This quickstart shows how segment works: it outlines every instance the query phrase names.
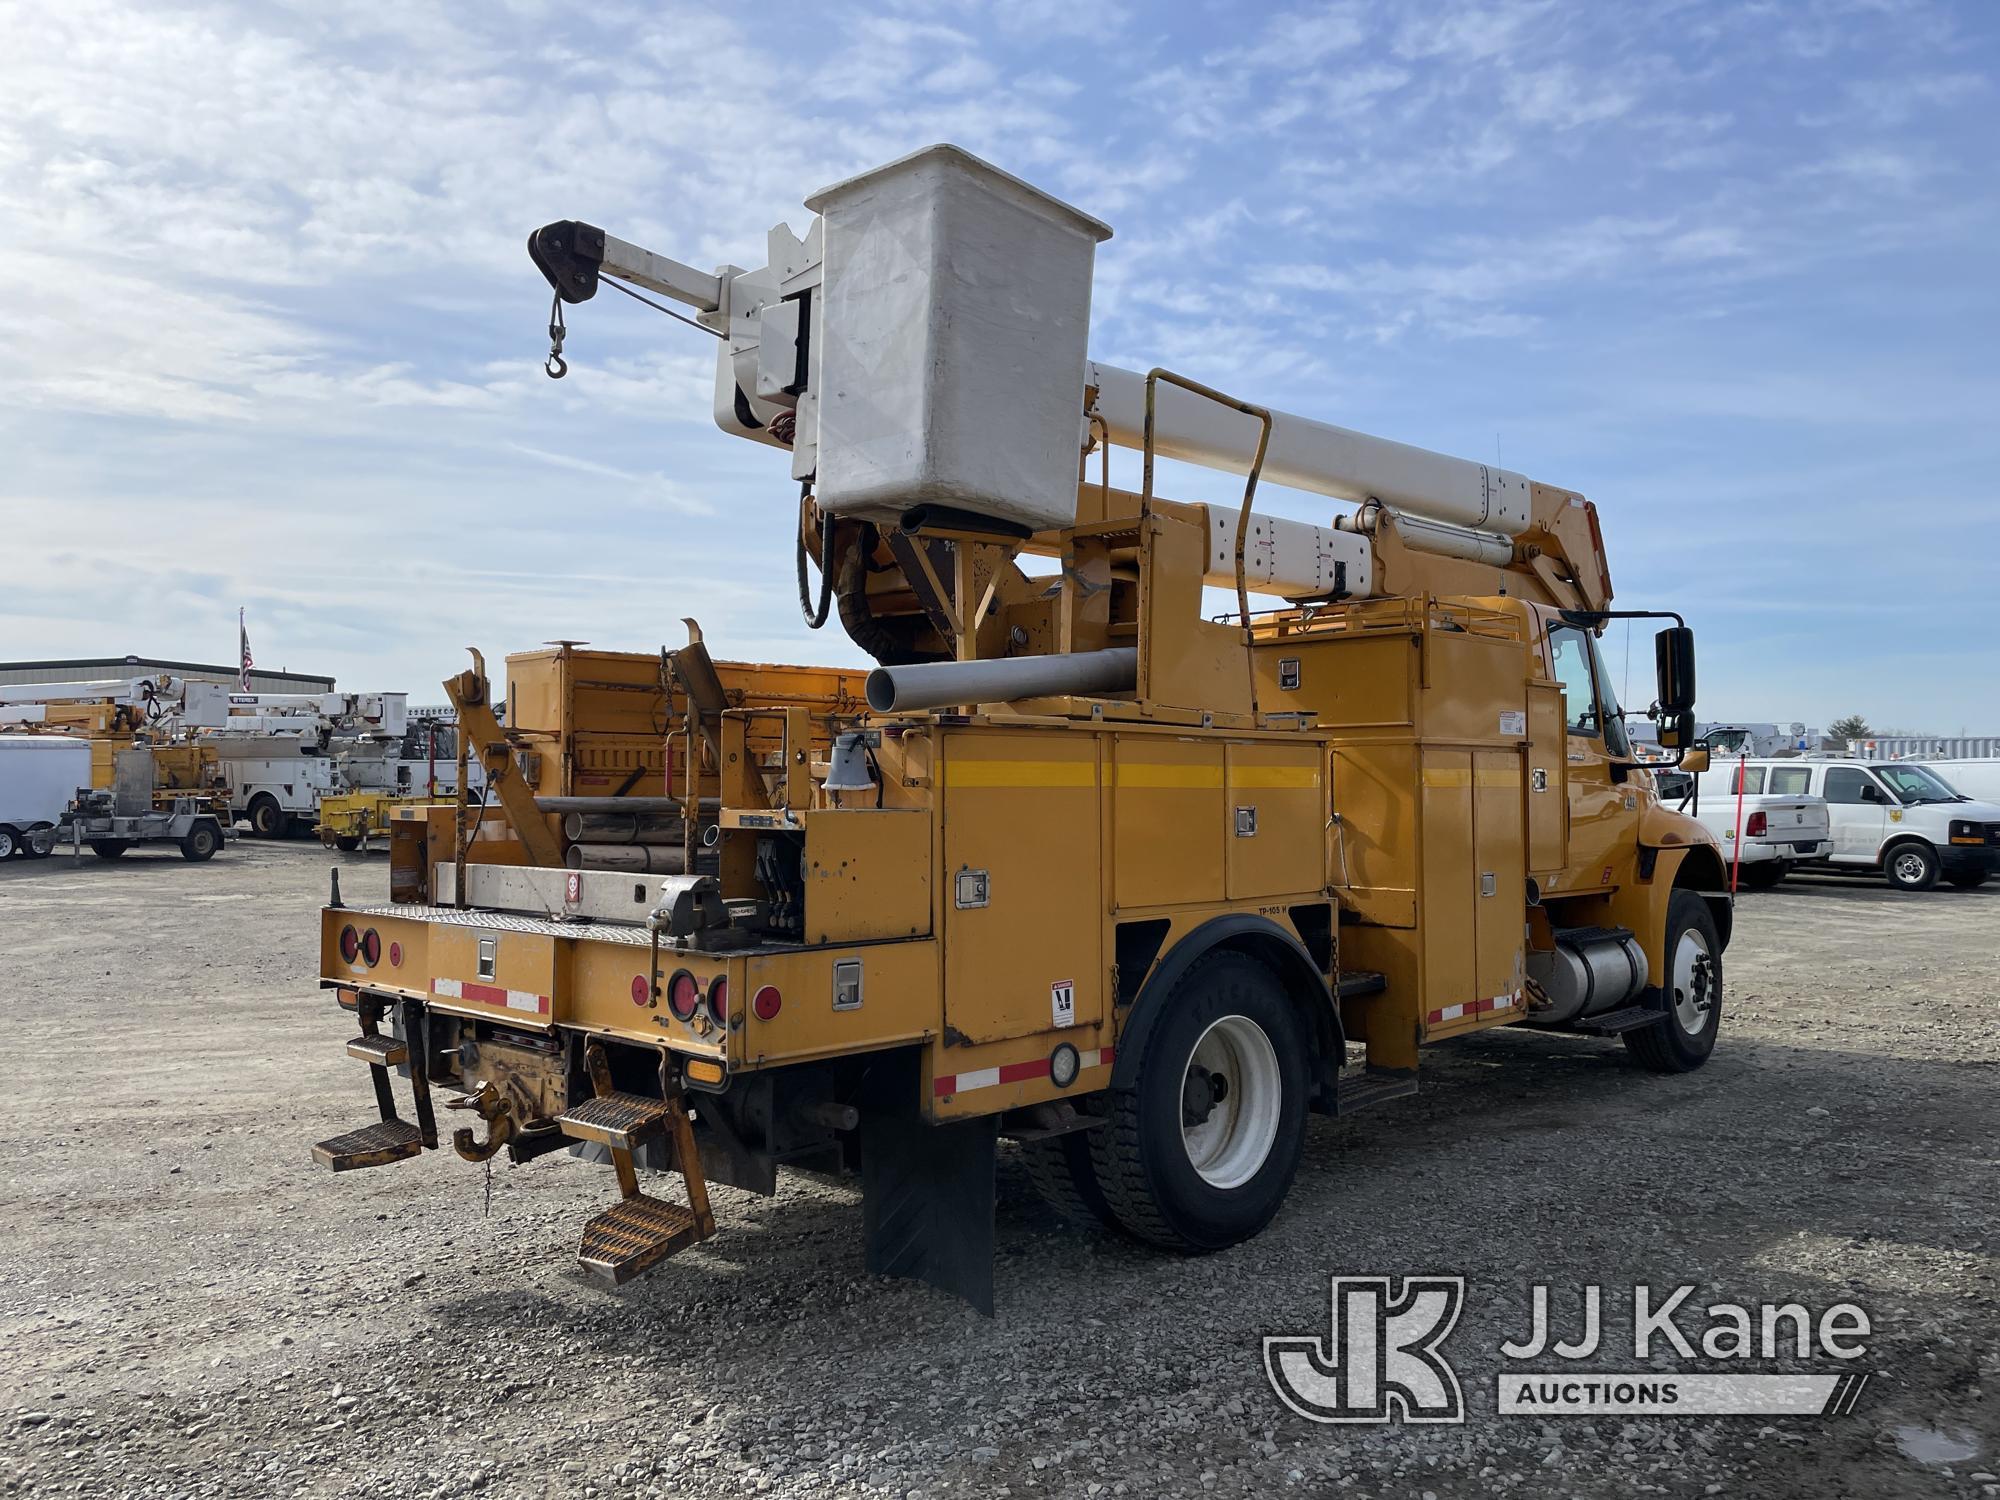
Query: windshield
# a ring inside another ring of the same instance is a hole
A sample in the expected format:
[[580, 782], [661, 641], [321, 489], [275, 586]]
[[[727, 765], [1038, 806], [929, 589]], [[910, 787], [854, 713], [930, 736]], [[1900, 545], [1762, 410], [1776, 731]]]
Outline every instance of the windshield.
[[1876, 767], [1878, 775], [1887, 783], [1902, 802], [1909, 805], [1967, 800], [1927, 768], [1909, 764], [1890, 764]]

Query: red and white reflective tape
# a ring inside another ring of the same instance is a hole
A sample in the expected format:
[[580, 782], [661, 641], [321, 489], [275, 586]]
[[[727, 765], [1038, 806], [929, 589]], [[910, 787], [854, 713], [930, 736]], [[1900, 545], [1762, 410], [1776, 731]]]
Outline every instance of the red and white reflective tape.
[[[939, 1076], [934, 1081], [934, 1096], [941, 1097], [960, 1094], [977, 1089], [1050, 1076], [1051, 1058], [1043, 1057], [954, 1075]], [[1079, 1050], [1079, 1071], [1109, 1064], [1113, 1061], [1115, 1048]]]
[[1510, 994], [1472, 1001], [1429, 1012], [1426, 1018], [1427, 1024], [1436, 1025], [1489, 1013], [1517, 1008], [1522, 1002], [1522, 993], [1517, 991]]
[[550, 1014], [550, 996], [447, 978], [432, 978], [431, 992], [440, 997], [503, 1006], [508, 1009], [542, 1015]]

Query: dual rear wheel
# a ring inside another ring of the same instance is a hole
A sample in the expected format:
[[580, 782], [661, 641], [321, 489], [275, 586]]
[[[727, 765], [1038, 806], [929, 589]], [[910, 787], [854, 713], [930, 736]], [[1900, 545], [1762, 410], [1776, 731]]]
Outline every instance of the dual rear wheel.
[[1113, 1087], [1102, 1098], [1107, 1123], [1086, 1132], [1031, 1144], [1026, 1150], [1029, 1174], [1058, 1210], [1079, 1221], [1099, 1220], [1160, 1247], [1196, 1253], [1222, 1249], [1255, 1235], [1270, 1221], [1288, 1192], [1302, 1152], [1309, 1085], [1309, 1039], [1281, 980], [1266, 964], [1244, 953], [1220, 949], [1199, 959], [1168, 996], [1160, 1020], [1143, 1040], [1131, 1087]]

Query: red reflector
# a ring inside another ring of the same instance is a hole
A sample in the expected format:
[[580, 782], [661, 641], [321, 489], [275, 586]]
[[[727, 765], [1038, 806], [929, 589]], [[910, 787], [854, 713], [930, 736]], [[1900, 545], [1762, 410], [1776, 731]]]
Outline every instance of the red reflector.
[[338, 940], [339, 951], [343, 960], [351, 964], [357, 959], [360, 949], [359, 935], [351, 924], [343, 927]]
[[381, 956], [381, 942], [378, 932], [371, 928], [364, 933], [361, 942], [361, 950], [367, 964], [371, 967], [379, 963]]
[[780, 1012], [782, 1005], [782, 997], [780, 992], [775, 986], [767, 985], [760, 988], [753, 997], [752, 1008], [758, 1019], [765, 1021], [773, 1020]]
[[638, 1006], [645, 1006], [652, 1000], [650, 979], [643, 975], [635, 975], [631, 981], [630, 992], [633, 1003]]
[[1767, 813], [1759, 811], [1749, 814], [1745, 831], [1747, 836], [1754, 837], [1762, 837], [1767, 835], [1768, 825]]
[[675, 1016], [683, 1020], [690, 1020], [694, 1015], [700, 1000], [700, 988], [694, 976], [686, 970], [679, 970], [670, 979], [667, 989], [669, 1006]]
[[399, 967], [402, 962], [402, 951], [400, 942], [392, 941], [389, 949], [390, 965]]
[[710, 1015], [718, 1024], [726, 1024], [728, 1019], [727, 983], [726, 976], [718, 975], [711, 981], [707, 994], [707, 1002]]

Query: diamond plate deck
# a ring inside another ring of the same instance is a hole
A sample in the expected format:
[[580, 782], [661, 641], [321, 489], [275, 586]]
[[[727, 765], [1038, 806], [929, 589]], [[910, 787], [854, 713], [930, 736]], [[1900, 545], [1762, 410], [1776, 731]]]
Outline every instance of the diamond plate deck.
[[407, 1044], [401, 1039], [388, 1035], [362, 1035], [349, 1040], [346, 1049], [349, 1056], [379, 1066], [398, 1066], [408, 1060]]
[[650, 947], [651, 937], [645, 926], [629, 926], [599, 921], [565, 921], [485, 910], [447, 907], [411, 903], [365, 908], [348, 908], [352, 918], [395, 918], [497, 931], [523, 932], [582, 941], [599, 941], [638, 947]]
[[624, 1093], [613, 1093], [584, 1100], [558, 1117], [557, 1124], [565, 1134], [574, 1138], [598, 1142], [619, 1149], [631, 1149], [649, 1134], [656, 1131], [670, 1119], [671, 1111], [662, 1100]]
[[630, 1280], [700, 1238], [698, 1226], [691, 1210], [641, 1195], [624, 1199], [590, 1219], [584, 1231], [577, 1258], [583, 1268], [615, 1285]]
[[336, 1172], [386, 1164], [418, 1155], [421, 1149], [421, 1134], [417, 1125], [409, 1121], [391, 1120], [375, 1123], [316, 1144], [313, 1149], [314, 1160]]

